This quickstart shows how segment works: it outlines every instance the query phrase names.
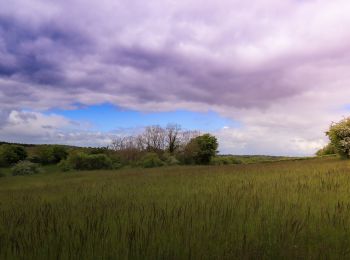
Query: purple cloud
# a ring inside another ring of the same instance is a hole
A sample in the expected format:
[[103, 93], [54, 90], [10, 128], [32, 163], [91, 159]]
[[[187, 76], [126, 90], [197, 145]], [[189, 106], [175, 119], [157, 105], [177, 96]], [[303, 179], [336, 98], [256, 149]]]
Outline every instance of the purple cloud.
[[345, 112], [337, 109], [348, 103], [349, 87], [350, 51], [349, 47], [350, 33], [347, 29], [350, 24], [350, 4], [344, 0], [333, 2], [322, 0], [299, 1], [291, 0], [281, 2], [276, 0], [242, 2], [225, 0], [219, 3], [214, 1], [165, 1], [153, 0], [144, 2], [134, 1], [53, 1], [33, 0], [30, 4], [20, 0], [2, 0], [0, 14], [0, 114], [0, 121], [5, 122], [11, 112], [26, 109], [39, 111], [55, 107], [70, 108], [76, 103], [87, 105], [108, 102], [122, 107], [150, 111], [166, 111], [175, 109], [204, 110], [211, 109], [241, 122], [251, 135], [244, 137], [252, 143], [246, 146], [251, 150], [255, 143], [254, 133], [261, 138], [271, 132], [278, 132], [290, 146], [296, 140], [312, 143], [308, 152], [326, 142], [322, 135], [330, 120], [337, 120]]

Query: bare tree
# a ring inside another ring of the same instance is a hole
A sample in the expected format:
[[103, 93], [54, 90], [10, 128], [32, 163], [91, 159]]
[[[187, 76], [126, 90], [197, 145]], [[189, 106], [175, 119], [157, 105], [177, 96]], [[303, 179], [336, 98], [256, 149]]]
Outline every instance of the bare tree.
[[167, 146], [167, 150], [172, 154], [173, 154], [180, 144], [180, 139], [179, 137], [181, 129], [181, 126], [177, 124], [168, 124], [166, 128], [166, 130], [165, 141]]
[[146, 127], [143, 137], [146, 149], [146, 150], [151, 151], [157, 151], [164, 150], [165, 146], [165, 130], [161, 127], [157, 125], [152, 126]]
[[191, 141], [191, 139], [195, 138], [201, 135], [200, 131], [199, 131], [187, 130], [189, 131], [185, 131], [181, 132], [180, 141], [180, 147], [183, 148]]
[[177, 149], [182, 149], [189, 143], [191, 139], [196, 137], [200, 135], [200, 131], [182, 131], [180, 125], [174, 124], [169, 124], [165, 129], [157, 125], [146, 127], [143, 133], [136, 136], [116, 136], [113, 140], [109, 148], [115, 151], [136, 152], [137, 151], [164, 151], [166, 150], [173, 154]]

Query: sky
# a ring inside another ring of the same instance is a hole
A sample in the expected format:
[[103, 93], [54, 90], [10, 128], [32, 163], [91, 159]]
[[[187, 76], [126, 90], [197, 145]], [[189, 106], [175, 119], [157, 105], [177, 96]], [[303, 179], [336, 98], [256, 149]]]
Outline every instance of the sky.
[[325, 132], [331, 123], [348, 116], [350, 111], [350, 2], [346, 0], [253, 0], [249, 1], [231, 0], [150, 0], [146, 1], [126, 0], [30, 0], [0, 0], [0, 141], [35, 143], [60, 143], [85, 146], [107, 146], [114, 136], [140, 132], [146, 125], [177, 123], [188, 129], [197, 129], [218, 136], [220, 153], [245, 154], [294, 155], [308, 156], [327, 143]]

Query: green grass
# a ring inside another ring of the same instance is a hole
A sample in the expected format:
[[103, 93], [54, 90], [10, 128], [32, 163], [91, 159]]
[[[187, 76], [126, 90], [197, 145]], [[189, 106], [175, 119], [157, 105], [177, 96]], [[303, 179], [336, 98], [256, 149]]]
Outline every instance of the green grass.
[[37, 175], [0, 178], [0, 259], [345, 259], [350, 257], [350, 163], [334, 158], [323, 158], [309, 160], [223, 166], [166, 167], [154, 169], [128, 169], [116, 171], [74, 172], [64, 173], [45, 173]]

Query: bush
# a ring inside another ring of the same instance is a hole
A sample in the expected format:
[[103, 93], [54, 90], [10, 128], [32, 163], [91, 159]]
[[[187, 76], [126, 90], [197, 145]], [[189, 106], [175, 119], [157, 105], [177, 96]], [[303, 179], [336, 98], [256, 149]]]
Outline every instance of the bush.
[[225, 165], [240, 164], [243, 162], [241, 161], [240, 160], [233, 157], [228, 156], [222, 157], [219, 156], [219, 157], [212, 158], [211, 163], [211, 164], [216, 165]]
[[328, 132], [325, 134], [329, 137], [331, 145], [333, 145], [336, 151], [341, 157], [346, 158], [350, 158], [350, 118], [346, 118], [337, 123], [333, 123], [330, 128]]
[[73, 168], [79, 170], [86, 170], [105, 169], [112, 169], [113, 167], [113, 163], [112, 161], [107, 155], [103, 154], [93, 154], [77, 153], [69, 156], [68, 159], [69, 165]]
[[175, 165], [179, 165], [180, 163], [180, 161], [175, 157], [177, 156], [170, 154], [172, 153], [166, 152], [162, 154], [160, 158], [165, 164], [171, 166]]
[[26, 159], [27, 155], [27, 153], [24, 147], [16, 145], [11, 145], [5, 144], [0, 146], [0, 166], [6, 166], [4, 167], [10, 166], [18, 162]]
[[59, 168], [64, 172], [66, 172], [72, 170], [72, 167], [68, 160], [62, 160], [58, 165]]
[[170, 158], [169, 156], [165, 162], [166, 164], [172, 166], [181, 164], [180, 163], [180, 161], [174, 156], [170, 156]]
[[186, 146], [184, 150], [184, 152], [183, 159], [185, 163], [190, 164], [209, 164], [213, 156], [214, 157], [215, 156], [217, 152], [218, 144], [216, 137], [209, 134], [205, 134], [203, 135], [202, 135], [192, 139]]
[[316, 152], [316, 155], [319, 156], [333, 155], [337, 153], [337, 152], [334, 146], [330, 143], [324, 147]]
[[34, 163], [32, 163], [28, 161], [20, 161], [22, 162], [18, 162], [15, 166], [13, 166], [11, 170], [13, 176], [24, 175], [28, 175], [35, 174], [40, 172], [40, 169], [38, 165]]
[[54, 164], [58, 163], [62, 160], [66, 159], [68, 155], [68, 151], [67, 150], [64, 146], [54, 145], [44, 145], [46, 146], [42, 146], [39, 148], [37, 157], [39, 158], [40, 163], [45, 164]]
[[146, 154], [142, 157], [140, 165], [145, 168], [151, 168], [156, 167], [163, 166], [164, 163], [162, 162], [157, 153], [155, 153], [151, 152]]

